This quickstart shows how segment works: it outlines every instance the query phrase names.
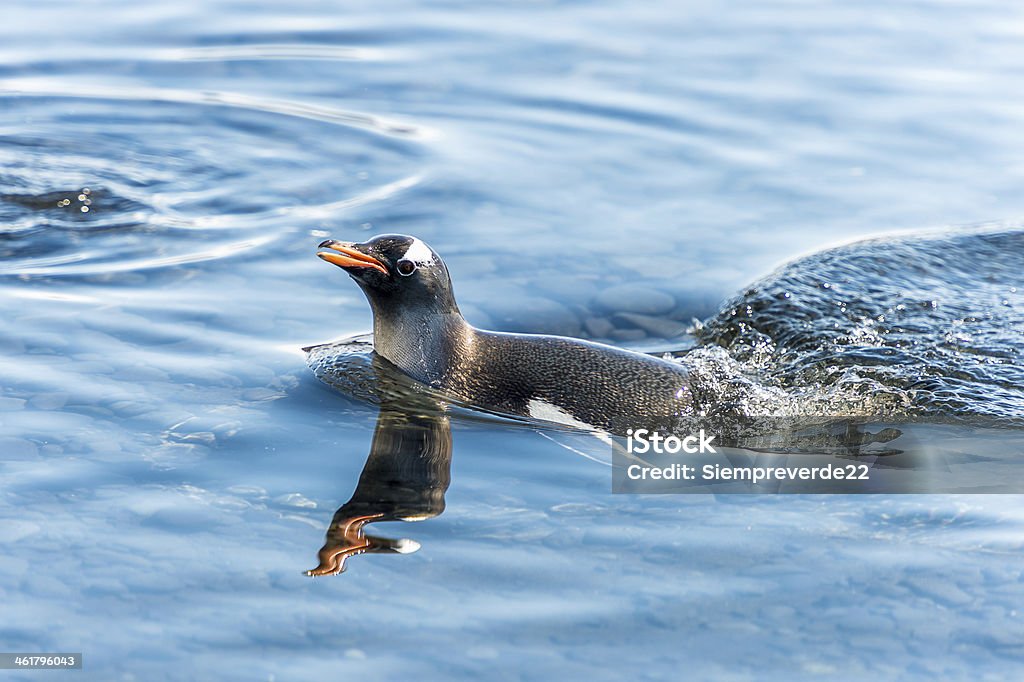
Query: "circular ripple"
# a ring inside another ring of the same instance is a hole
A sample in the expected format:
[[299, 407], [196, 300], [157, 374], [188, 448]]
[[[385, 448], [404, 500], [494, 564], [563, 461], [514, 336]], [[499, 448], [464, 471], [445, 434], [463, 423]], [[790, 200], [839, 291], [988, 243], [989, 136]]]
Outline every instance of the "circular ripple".
[[149, 268], [213, 259], [267, 243], [288, 232], [314, 227], [344, 216], [345, 209], [391, 195], [417, 182], [416, 172], [423, 153], [420, 129], [338, 109], [229, 94], [149, 90], [50, 95], [36, 92], [4, 96], [0, 126], [0, 275], [86, 275]]

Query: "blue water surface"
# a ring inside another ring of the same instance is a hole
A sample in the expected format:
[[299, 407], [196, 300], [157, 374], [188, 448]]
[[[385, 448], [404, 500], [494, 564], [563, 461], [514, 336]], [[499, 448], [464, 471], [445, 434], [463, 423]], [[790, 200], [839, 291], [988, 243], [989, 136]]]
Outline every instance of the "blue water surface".
[[610, 470], [523, 426], [454, 419], [451, 481], [443, 514], [416, 524], [375, 525], [381, 535], [413, 538], [423, 547], [411, 555], [354, 557], [340, 577], [307, 578], [334, 512], [352, 494], [369, 450], [378, 410], [318, 384], [299, 348], [370, 329], [369, 309], [347, 276], [313, 256], [325, 237], [360, 240], [379, 232], [415, 233], [445, 256], [465, 317], [482, 327], [600, 337], [642, 345], [645, 335], [601, 324], [601, 294], [627, 284], [668, 297], [666, 317], [681, 325], [712, 314], [724, 299], [784, 261], [858, 237], [1024, 217], [1024, 8], [996, 2], [432, 2], [140, 2], [42, 3], [12, 0], [0, 33], [0, 651], [82, 651], [85, 680], [442, 679], [1017, 679], [1024, 668], [1024, 514], [1018, 496], [612, 496]]

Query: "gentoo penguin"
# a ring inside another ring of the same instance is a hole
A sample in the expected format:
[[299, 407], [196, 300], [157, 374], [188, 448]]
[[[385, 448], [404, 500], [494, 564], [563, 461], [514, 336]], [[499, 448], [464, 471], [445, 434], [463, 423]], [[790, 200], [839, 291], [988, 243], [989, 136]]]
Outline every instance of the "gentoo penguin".
[[327, 240], [320, 244], [317, 256], [344, 269], [362, 289], [372, 309], [374, 351], [410, 377], [466, 403], [500, 412], [617, 434], [693, 414], [695, 407], [686, 370], [674, 362], [606, 345], [573, 338], [546, 335], [501, 333], [476, 329], [464, 320], [457, 306], [448, 270], [439, 256], [420, 239], [402, 235], [380, 235], [360, 244]]

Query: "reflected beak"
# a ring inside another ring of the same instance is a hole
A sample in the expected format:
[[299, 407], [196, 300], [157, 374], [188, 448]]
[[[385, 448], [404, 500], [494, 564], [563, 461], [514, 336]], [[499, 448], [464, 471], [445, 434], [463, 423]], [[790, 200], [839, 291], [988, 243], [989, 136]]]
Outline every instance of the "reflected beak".
[[337, 253], [321, 251], [316, 255], [326, 261], [343, 268], [366, 268], [375, 269], [386, 275], [389, 274], [385, 266], [378, 260], [353, 248], [353, 244], [331, 240], [327, 240], [318, 245], [319, 249], [329, 249]]

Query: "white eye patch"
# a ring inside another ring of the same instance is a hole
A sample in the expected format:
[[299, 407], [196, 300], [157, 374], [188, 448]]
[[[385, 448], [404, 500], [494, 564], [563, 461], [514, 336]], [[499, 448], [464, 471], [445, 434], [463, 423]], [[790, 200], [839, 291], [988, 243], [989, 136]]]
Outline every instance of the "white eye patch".
[[417, 238], [413, 238], [412, 243], [406, 251], [403, 258], [414, 262], [417, 266], [422, 267], [431, 264], [434, 260], [434, 255], [428, 246]]

